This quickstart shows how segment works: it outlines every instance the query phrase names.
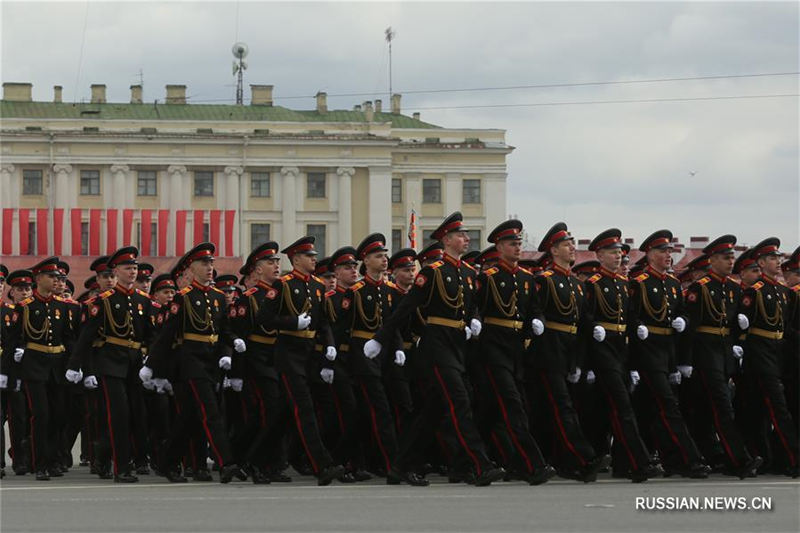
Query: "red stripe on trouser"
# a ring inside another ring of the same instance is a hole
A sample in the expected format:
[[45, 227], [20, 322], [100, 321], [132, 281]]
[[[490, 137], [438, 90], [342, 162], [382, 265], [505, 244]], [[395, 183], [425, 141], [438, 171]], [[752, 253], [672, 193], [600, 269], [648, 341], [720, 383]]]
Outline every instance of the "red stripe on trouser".
[[728, 443], [719, 419], [718, 412], [706, 380], [705, 374], [703, 371], [699, 371], [708, 399], [710, 403], [714, 419], [714, 423], [719, 437], [729, 458], [734, 466], [739, 466], [739, 462], [733, 453]]
[[612, 396], [604, 386], [604, 388], [612, 413], [612, 426], [618, 439], [619, 439], [634, 470], [639, 470], [639, 467], [625, 437], [617, 408]]
[[266, 410], [262, 395], [260, 389], [256, 386], [255, 379], [252, 382], [259, 408], [259, 419], [261, 428], [266, 428], [267, 424], [266, 415]]
[[341, 433], [344, 433], [345, 429], [344, 421], [339, 398], [337, 393], [333, 385], [329, 384], [330, 391], [333, 399], [339, 425]]
[[784, 434], [781, 430], [774, 412], [771, 401], [768, 395], [765, 391], [762, 381], [759, 378], [759, 386], [762, 391], [762, 395], [769, 412], [772, 423], [777, 433], [790, 461], [792, 467], [797, 465], [796, 459], [794, 454], [790, 448]]
[[501, 457], [504, 464], [508, 466], [508, 458], [503, 447], [502, 447], [498, 437], [497, 437], [496, 433], [493, 429], [491, 432], [491, 438], [495, 445]]
[[685, 464], [688, 464], [688, 456], [686, 451], [680, 443], [679, 439], [672, 429], [666, 417], [666, 414], [660, 397], [656, 392], [650, 380], [646, 374], [642, 374], [642, 378], [646, 381], [658, 405], [660, 417], [664, 426], [667, 430], [673, 442], [679, 450]]
[[482, 472], [481, 466], [477, 458], [466, 442], [462, 434], [455, 411], [455, 407], [451, 399], [448, 391], [439, 371], [438, 367], [434, 367], [434, 372], [441, 387], [449, 406], [450, 415], [459, 441], [464, 449], [475, 465], [477, 475], [480, 476]]
[[31, 396], [27, 383], [25, 383], [25, 392], [28, 405], [30, 413], [29, 422], [30, 431], [31, 449], [31, 464], [32, 468], [36, 469], [37, 467], [35, 445], [35, 423], [36, 417], [34, 413]]
[[559, 428], [559, 435], [563, 444], [565, 444], [567, 448], [579, 461], [582, 466], [586, 464], [585, 460], [577, 451], [567, 436], [565, 428], [561, 419], [560, 413], [548, 381], [546, 376], [543, 372], [541, 375], [541, 379], [547, 392], [548, 398], [552, 408], [555, 419]]
[[189, 380], [188, 382], [191, 388], [196, 401], [201, 410], [203, 427], [210, 446], [217, 460], [220, 470], [224, 465], [224, 461], [215, 444], [209, 427], [208, 426], [208, 422], [207, 413], [204, 405], [200, 398], [193, 381]]
[[300, 435], [301, 441], [311, 464], [312, 468], [315, 473], [320, 473], [316, 462], [307, 444], [303, 430], [299, 414], [299, 408], [294, 398], [288, 381], [285, 375], [282, 375], [282, 380], [287, 391], [290, 402], [294, 405], [293, 414], [299, 435]]
[[391, 471], [391, 463], [379, 433], [377, 422], [377, 417], [366, 387], [362, 381], [361, 385], [361, 389], [368, 406], [370, 414], [372, 431], [385, 462], [387, 472]]
[[108, 394], [106, 380], [101, 379], [106, 407], [106, 420], [109, 433], [109, 437], [112, 453], [112, 460], [114, 467], [114, 474], [119, 476], [119, 466], [117, 460], [115, 440], [112, 423], [111, 408], [110, 399]]
[[509, 417], [492, 372], [487, 366], [486, 370], [491, 384], [496, 396], [507, 430], [514, 445], [525, 462], [528, 473], [534, 473], [534, 468], [526, 452], [519, 442], [515, 433], [510, 423]]

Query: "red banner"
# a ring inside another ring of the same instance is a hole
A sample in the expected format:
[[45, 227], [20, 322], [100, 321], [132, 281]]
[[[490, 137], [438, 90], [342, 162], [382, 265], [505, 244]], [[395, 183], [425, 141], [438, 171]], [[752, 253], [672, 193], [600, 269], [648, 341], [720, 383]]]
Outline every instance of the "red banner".
[[53, 212], [54, 242], [54, 255], [58, 256], [62, 256], [63, 230], [63, 224], [64, 208], [54, 208]]
[[122, 246], [131, 246], [131, 235], [134, 209], [123, 209], [123, 225]]
[[233, 257], [234, 239], [234, 225], [236, 210], [225, 210], [225, 256], [229, 257]]
[[215, 246], [215, 256], [220, 255], [220, 232], [221, 218], [222, 210], [210, 210], [210, 224], [209, 239]]
[[100, 252], [101, 217], [102, 213], [102, 209], [90, 209], [89, 226], [89, 255], [94, 256], [99, 256]]
[[151, 238], [151, 210], [147, 209], [141, 209], [140, 235], [141, 239], [140, 246], [140, 256], [150, 256], [151, 254], [150, 246]]
[[185, 240], [187, 217], [187, 210], [178, 210], [176, 213], [176, 235], [175, 254], [178, 256], [182, 256], [185, 252]]
[[192, 245], [194, 246], [204, 241], [204, 230], [203, 232], [204, 224], [204, 210], [195, 210], [193, 217], [193, 239], [194, 241]]
[[28, 237], [29, 233], [29, 209], [19, 209], [18, 214], [19, 242], [19, 255], [27, 255], [29, 252], [29, 241]]
[[78, 255], [82, 255], [82, 242], [81, 233], [82, 213], [82, 209], [78, 208], [71, 208], [71, 255], [77, 256]]
[[2, 245], [2, 251], [3, 255], [12, 255], [13, 251], [12, 229], [14, 209], [12, 208], [3, 208], [3, 222]]
[[36, 227], [37, 233], [37, 245], [36, 249], [39, 255], [44, 255], [48, 254], [48, 209], [41, 209], [37, 209], [37, 223]]
[[169, 210], [161, 209], [158, 214], [158, 256], [163, 257], [167, 255], [166, 248], [167, 250], [167, 234], [169, 218]]
[[107, 225], [107, 237], [106, 254], [113, 254], [117, 249], [117, 231], [118, 209], [106, 209]]

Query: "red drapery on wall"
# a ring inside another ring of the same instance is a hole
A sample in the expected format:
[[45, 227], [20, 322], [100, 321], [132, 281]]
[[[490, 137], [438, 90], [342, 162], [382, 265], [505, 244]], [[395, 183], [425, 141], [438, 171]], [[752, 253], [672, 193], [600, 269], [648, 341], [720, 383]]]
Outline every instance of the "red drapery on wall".
[[96, 256], [100, 255], [100, 244], [101, 222], [102, 209], [90, 209], [89, 232], [89, 255]]
[[193, 224], [194, 228], [193, 235], [193, 240], [192, 247], [203, 242], [204, 213], [206, 213], [202, 210], [195, 210], [193, 217]]
[[210, 224], [209, 239], [215, 246], [215, 256], [220, 255], [220, 227], [222, 210], [210, 210]]
[[158, 215], [158, 256], [167, 256], [167, 234], [169, 218], [169, 210], [165, 209], [160, 209]]
[[53, 213], [54, 241], [54, 255], [58, 256], [62, 256], [63, 230], [63, 222], [64, 208], [54, 208]]
[[82, 209], [78, 208], [73, 208], [71, 211], [71, 255], [82, 255], [81, 225], [82, 221]]
[[231, 257], [233, 256], [234, 234], [234, 225], [236, 210], [225, 210], [225, 256]]
[[37, 245], [36, 250], [38, 255], [44, 255], [48, 253], [48, 209], [37, 209], [37, 217], [36, 233]]
[[131, 246], [131, 237], [134, 209], [123, 209], [123, 225], [122, 246]]
[[141, 237], [140, 248], [140, 255], [145, 256], [150, 256], [151, 254], [150, 246], [151, 238], [151, 210], [147, 209], [142, 209], [141, 214], [140, 233]]
[[178, 210], [176, 213], [176, 247], [175, 254], [178, 256], [182, 256], [185, 252], [185, 234], [187, 218], [187, 210]]
[[19, 255], [25, 255], [29, 253], [29, 242], [28, 238], [29, 226], [29, 209], [19, 209], [18, 213], [19, 237]]
[[117, 233], [118, 209], [109, 209], [106, 211], [107, 223], [107, 237], [106, 254], [113, 254], [117, 249]]
[[3, 208], [3, 224], [2, 247], [2, 253], [5, 255], [11, 255], [13, 252], [13, 235], [12, 231], [14, 208]]

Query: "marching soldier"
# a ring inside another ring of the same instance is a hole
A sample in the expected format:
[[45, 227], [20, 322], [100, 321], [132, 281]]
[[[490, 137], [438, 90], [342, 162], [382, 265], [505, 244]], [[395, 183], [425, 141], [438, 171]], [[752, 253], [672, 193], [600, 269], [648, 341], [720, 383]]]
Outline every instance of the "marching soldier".
[[[773, 237], [764, 240], [753, 248], [753, 256], [762, 272], [760, 280], [743, 292], [742, 307], [746, 319], [747, 335], [744, 348], [743, 371], [753, 397], [751, 404], [752, 411], [749, 432], [754, 440], [752, 446], [772, 464], [780, 455], [788, 466], [786, 470], [787, 475], [798, 478], [798, 443], [796, 430], [787, 406], [782, 377], [786, 362], [786, 355], [783, 344], [787, 328], [788, 288], [777, 280], [780, 270], [780, 240]], [[776, 434], [778, 443], [777, 449], [771, 451], [768, 437], [770, 424]]]
[[392, 345], [397, 331], [405, 325], [410, 315], [421, 307], [427, 324], [419, 345], [420, 359], [424, 359], [431, 380], [435, 385], [414, 420], [410, 421], [403, 433], [397, 458], [393, 462], [394, 471], [390, 483], [399, 478], [412, 485], [428, 485], [428, 481], [411, 470], [420, 464], [416, 453], [422, 450], [441, 421], [442, 413], [446, 413], [446, 429], [454, 441], [459, 443], [459, 458], [474, 471], [474, 483], [479, 486], [485, 486], [504, 477], [506, 471], [495, 466], [489, 459], [473, 418], [464, 377], [466, 341], [474, 334], [480, 334], [481, 325], [474, 315], [473, 295], [475, 280], [475, 269], [462, 263], [460, 257], [469, 248], [469, 240], [460, 211], [449, 216], [432, 235], [444, 248], [444, 259], [424, 267], [417, 276], [415, 285], [373, 338], [364, 345], [364, 355], [376, 356], [384, 346]]
[[508, 220], [496, 227], [488, 237], [488, 241], [494, 244], [500, 256], [497, 266], [485, 269], [478, 277], [476, 303], [483, 326], [479, 340], [479, 351], [487, 378], [488, 389], [484, 395], [486, 403], [491, 406], [481, 421], [481, 432], [487, 442], [496, 421], [501, 420], [512, 441], [510, 465], [531, 485], [543, 484], [557, 472], [546, 463], [538, 445], [530, 433], [527, 413], [517, 383], [521, 379], [525, 338], [530, 336], [531, 321], [535, 318], [541, 322], [542, 314], [539, 306], [534, 277], [531, 273], [519, 267], [518, 262], [521, 255], [522, 223], [517, 220]]
[[707, 275], [710, 267], [710, 258], [704, 253], [695, 258], [687, 264], [683, 272], [681, 272], [678, 278], [685, 290], [691, 284]]
[[630, 281], [630, 307], [628, 319], [628, 337], [630, 341], [632, 366], [640, 375], [642, 382], [637, 392], [644, 408], [657, 409], [649, 418], [655, 431], [658, 449], [662, 452], [662, 464], [667, 474], [675, 472], [687, 477], [706, 478], [710, 472], [688, 431], [680, 412], [678, 402], [672, 391], [671, 384], [679, 384], [682, 377], [691, 377], [692, 368], [688, 365], [677, 366], [675, 350], [675, 333], [682, 333], [686, 326], [680, 282], [666, 272], [671, 262], [672, 234], [669, 230], [658, 230], [643, 241], [639, 251], [645, 252], [646, 266], [643, 272]]
[[324, 312], [324, 283], [313, 275], [315, 269], [317, 253], [314, 249], [314, 237], [303, 237], [283, 250], [292, 263], [293, 271], [274, 282], [274, 292], [269, 292], [257, 316], [257, 322], [268, 330], [279, 330], [275, 348], [275, 361], [285, 393], [295, 420], [296, 428], [319, 485], [327, 485], [344, 473], [344, 466], [336, 464], [322, 442], [310, 393], [307, 372], [309, 358], [314, 356], [315, 338], [325, 347], [325, 357], [329, 360], [335, 360], [337, 355], [334, 338]]
[[149, 295], [154, 271], [153, 265], [146, 263], [139, 263], [138, 266], [137, 278], [134, 284], [134, 288], [143, 292]]
[[732, 352], [742, 357], [742, 348], [735, 344], [740, 328], [746, 327], [746, 316], [738, 317], [738, 302], [735, 298], [735, 283], [727, 278], [733, 268], [736, 237], [732, 235], [724, 235], [710, 243], [703, 251], [709, 262], [710, 268], [708, 275], [698, 279], [689, 286], [686, 293], [686, 312], [688, 316], [687, 347], [678, 357], [682, 365], [693, 367], [691, 385], [693, 393], [693, 435], [705, 457], [712, 458], [715, 454], [714, 431], [719, 438], [727, 467], [742, 480], [755, 472], [762, 462], [761, 457], [751, 457], [735, 422], [728, 380], [732, 370], [728, 368], [729, 356]]
[[784, 375], [785, 393], [789, 410], [794, 421], [796, 430], [800, 422], [800, 416], [797, 411], [800, 407], [800, 352], [800, 246], [794, 250], [789, 259], [782, 263], [781, 267], [786, 284], [789, 289], [789, 303], [787, 309], [787, 314], [784, 346], [787, 360]]

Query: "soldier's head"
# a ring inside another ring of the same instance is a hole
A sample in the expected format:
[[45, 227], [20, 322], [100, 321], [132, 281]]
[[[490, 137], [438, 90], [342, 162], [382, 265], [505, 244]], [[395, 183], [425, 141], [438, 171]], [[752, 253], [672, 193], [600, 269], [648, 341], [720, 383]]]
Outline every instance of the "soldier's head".
[[251, 274], [257, 280], [261, 280], [270, 283], [274, 282], [280, 275], [280, 257], [278, 254], [279, 246], [277, 242], [270, 241], [260, 245], [250, 253], [244, 266], [239, 272], [244, 275]]
[[315, 273], [316, 263], [316, 257], [319, 253], [314, 249], [315, 236], [305, 236], [295, 242], [283, 250], [282, 253], [286, 254], [289, 258], [293, 268], [305, 275], [309, 275]]
[[213, 280], [214, 272], [214, 259], [215, 245], [209, 242], [205, 242], [197, 245], [185, 255], [182, 261], [184, 268], [191, 273], [191, 278], [201, 284], [206, 285], [210, 284]]
[[771, 237], [762, 241], [753, 248], [753, 255], [763, 274], [771, 278], [776, 278], [780, 272], [781, 255], [779, 251], [780, 241], [777, 237]]
[[731, 235], [723, 235], [713, 241], [703, 249], [703, 253], [709, 257], [709, 262], [711, 270], [719, 276], [726, 277], [732, 273], [735, 260], [735, 256], [734, 247], [737, 240], [735, 236]]
[[336, 250], [331, 257], [330, 267], [333, 271], [335, 275], [337, 284], [346, 289], [353, 285], [358, 280], [358, 272], [356, 256], [357, 250], [351, 246], [346, 246]]
[[781, 268], [786, 283], [792, 288], [800, 282], [800, 247], [797, 247], [788, 259], [782, 263]]
[[377, 279], [384, 272], [388, 269], [388, 256], [385, 244], [386, 240], [384, 235], [380, 233], [374, 233], [367, 236], [359, 245], [357, 249], [357, 256], [363, 263], [366, 270], [372, 277]]
[[416, 255], [415, 249], [405, 248], [394, 253], [389, 261], [389, 265], [396, 283], [404, 288], [408, 288], [413, 284], [416, 274], [416, 263], [415, 259]]
[[96, 273], [95, 274], [96, 290], [102, 293], [114, 287], [116, 283], [116, 277], [112, 269], [108, 267], [109, 256], [101, 256], [94, 260], [89, 268]]
[[125, 287], [132, 287], [138, 276], [138, 248], [129, 245], [118, 250], [108, 259], [108, 266], [112, 271], [118, 282]]
[[444, 220], [440, 226], [430, 235], [432, 239], [440, 241], [444, 249], [448, 255], [458, 258], [469, 250], [470, 239], [463, 222], [463, 215], [459, 212], [455, 212]]
[[522, 231], [523, 225], [521, 221], [513, 219], [500, 223], [488, 236], [488, 242], [494, 244], [497, 251], [502, 259], [506, 262], [511, 264], [515, 264], [520, 260], [522, 251]]
[[151, 295], [156, 302], [163, 306], [172, 302], [173, 299], [176, 292], [176, 285], [170, 274], [161, 274], [154, 279], [151, 286]]
[[33, 274], [30, 270], [18, 270], [8, 274], [7, 282], [10, 287], [9, 296], [14, 303], [17, 303], [31, 296], [32, 292]]
[[219, 275], [214, 278], [215, 287], [223, 292], [225, 297], [226, 302], [228, 305], [232, 305], [238, 297], [238, 292], [236, 286], [238, 279], [236, 275], [228, 274]]
[[672, 260], [671, 254], [674, 249], [672, 242], [673, 235], [671, 231], [667, 230], [658, 230], [645, 239], [640, 247], [640, 251], [645, 252], [647, 259], [647, 264], [652, 268], [659, 272], [665, 272], [670, 268]]
[[322, 279], [326, 292], [336, 289], [336, 277], [331, 264], [331, 257], [326, 257], [316, 263], [315, 275]]
[[0, 296], [1, 298], [5, 287], [6, 280], [9, 273], [8, 268], [4, 265], [0, 263]]
[[57, 274], [58, 272], [53, 288], [54, 295], [55, 294], [63, 297], [63, 294], [66, 289], [66, 278], [69, 273], [70, 269], [69, 265], [63, 261], [58, 261], [57, 266], [58, 267]]
[[36, 287], [38, 292], [42, 294], [49, 294], [53, 292], [58, 278], [61, 275], [58, 269], [58, 257], [51, 257], [42, 261], [33, 267], [31, 269]]
[[552, 226], [544, 236], [538, 248], [540, 252], [548, 253], [553, 262], [563, 265], [570, 265], [575, 261], [576, 249], [574, 238], [568, 230], [567, 226], [564, 222], [559, 222]]
[[617, 272], [621, 267], [623, 255], [623, 244], [621, 241], [621, 231], [616, 228], [611, 228], [601, 233], [594, 238], [589, 245], [588, 249], [595, 252], [597, 259], [602, 267], [612, 272]]
[[154, 270], [153, 266], [147, 263], [139, 263], [137, 276], [134, 285], [135, 288], [149, 294]]

